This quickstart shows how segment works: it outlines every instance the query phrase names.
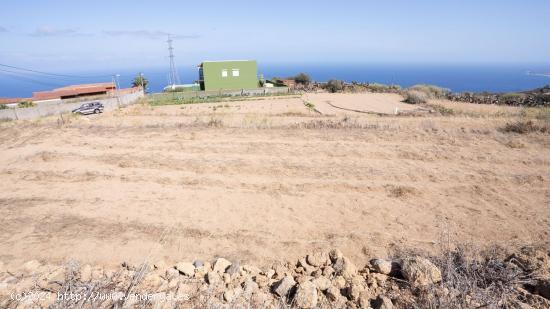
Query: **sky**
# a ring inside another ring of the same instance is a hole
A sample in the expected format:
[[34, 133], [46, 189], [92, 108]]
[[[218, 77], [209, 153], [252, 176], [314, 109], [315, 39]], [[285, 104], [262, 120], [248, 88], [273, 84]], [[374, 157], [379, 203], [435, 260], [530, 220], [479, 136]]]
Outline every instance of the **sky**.
[[177, 65], [197, 64], [204, 60], [237, 59], [255, 59], [263, 63], [522, 63], [550, 63], [550, 1], [546, 0], [463, 0], [321, 1], [226, 1], [100, 1], [29, 0], [25, 1], [3, 1], [0, 11], [0, 63], [29, 68], [59, 72], [158, 67], [167, 65], [167, 34], [173, 35]]

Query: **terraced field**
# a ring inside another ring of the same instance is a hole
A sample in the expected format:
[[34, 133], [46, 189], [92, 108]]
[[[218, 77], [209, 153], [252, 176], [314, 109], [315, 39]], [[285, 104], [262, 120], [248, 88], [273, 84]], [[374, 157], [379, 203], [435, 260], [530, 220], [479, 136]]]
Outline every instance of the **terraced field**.
[[520, 110], [506, 108], [499, 114], [496, 106], [487, 113], [442, 116], [436, 113], [411, 116], [378, 116], [346, 110], [358, 110], [392, 113], [396, 108], [414, 110], [391, 95], [336, 95], [320, 94], [307, 97], [315, 108], [307, 108], [301, 98], [278, 98], [237, 102], [152, 107], [141, 105], [98, 116], [71, 118], [71, 123], [59, 125], [56, 119], [2, 124], [0, 132], [0, 181], [3, 186], [0, 195], [0, 260], [7, 265], [18, 265], [29, 258], [58, 263], [68, 259], [111, 265], [126, 261], [138, 263], [144, 259], [174, 261], [220, 256], [264, 265], [272, 260], [293, 259], [313, 248], [339, 248], [358, 263], [375, 253], [386, 254], [395, 246], [435, 250], [443, 234], [461, 241], [479, 243], [537, 242], [548, 238], [550, 229], [550, 135], [538, 133], [520, 135], [498, 131], [506, 122], [514, 120]]

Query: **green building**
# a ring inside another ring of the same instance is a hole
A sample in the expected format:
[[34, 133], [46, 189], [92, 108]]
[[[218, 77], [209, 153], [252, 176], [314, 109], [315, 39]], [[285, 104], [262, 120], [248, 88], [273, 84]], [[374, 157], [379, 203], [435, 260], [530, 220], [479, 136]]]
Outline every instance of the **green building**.
[[257, 63], [253, 60], [240, 60], [236, 61], [205, 61], [199, 65], [199, 81], [201, 90], [225, 90], [248, 89], [259, 88], [259, 83], [257, 73]]

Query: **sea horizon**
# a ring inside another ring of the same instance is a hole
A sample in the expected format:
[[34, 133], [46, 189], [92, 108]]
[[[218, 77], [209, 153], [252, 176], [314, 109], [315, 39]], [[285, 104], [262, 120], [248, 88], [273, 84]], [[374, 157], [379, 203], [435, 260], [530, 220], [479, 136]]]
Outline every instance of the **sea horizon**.
[[[347, 82], [376, 83], [398, 85], [405, 88], [418, 84], [431, 84], [447, 88], [454, 92], [489, 92], [500, 93], [524, 91], [542, 87], [550, 84], [550, 77], [529, 75], [528, 72], [541, 73], [550, 73], [550, 64], [480, 64], [476, 63], [464, 64], [374, 63], [266, 63], [258, 62], [258, 73], [269, 79], [275, 77], [288, 77], [303, 72], [310, 75], [313, 81], [324, 82], [331, 79], [339, 79]], [[148, 92], [161, 92], [168, 83], [169, 66], [155, 66], [149, 68], [60, 71], [54, 72], [50, 70], [46, 71], [67, 75], [81, 76], [81, 78], [65, 77], [55, 77], [38, 74], [29, 76], [27, 71], [24, 75], [12, 74], [0, 74], [0, 97], [32, 97], [32, 92], [48, 90], [68, 85], [86, 83], [108, 82], [112, 80], [109, 76], [119, 74], [119, 83], [122, 88], [130, 87], [132, 79], [141, 72], [149, 81]], [[196, 63], [177, 66], [181, 84], [194, 83], [198, 78], [198, 72]], [[96, 78], [83, 78], [87, 76], [101, 76], [106, 77]]]

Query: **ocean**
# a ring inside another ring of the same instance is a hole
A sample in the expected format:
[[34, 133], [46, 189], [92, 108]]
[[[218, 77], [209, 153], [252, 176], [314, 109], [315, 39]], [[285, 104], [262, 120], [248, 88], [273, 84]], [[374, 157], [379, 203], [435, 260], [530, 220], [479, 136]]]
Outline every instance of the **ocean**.
[[[258, 73], [263, 74], [266, 78], [291, 76], [301, 72], [309, 74], [315, 81], [326, 81], [330, 79], [338, 79], [350, 82], [374, 82], [388, 84], [395, 84], [406, 87], [421, 83], [438, 85], [450, 89], [455, 92], [510, 92], [528, 90], [550, 84], [550, 77], [528, 75], [527, 72], [550, 73], [550, 64], [510, 65], [470, 65], [370, 64], [260, 64]], [[105, 77], [80, 78], [52, 76], [30, 73], [9, 69], [12, 73], [0, 71], [0, 97], [30, 97], [34, 91], [42, 91], [73, 84], [111, 81], [110, 75], [113, 70], [108, 70], [89, 72], [61, 72], [66, 75], [90, 76], [108, 75]], [[150, 82], [148, 91], [153, 92], [160, 92], [168, 83], [168, 67], [160, 67], [138, 70], [118, 70], [120, 87], [129, 87], [133, 78], [141, 71]], [[198, 71], [195, 65], [178, 66], [178, 72], [182, 83], [193, 83], [198, 77]]]

